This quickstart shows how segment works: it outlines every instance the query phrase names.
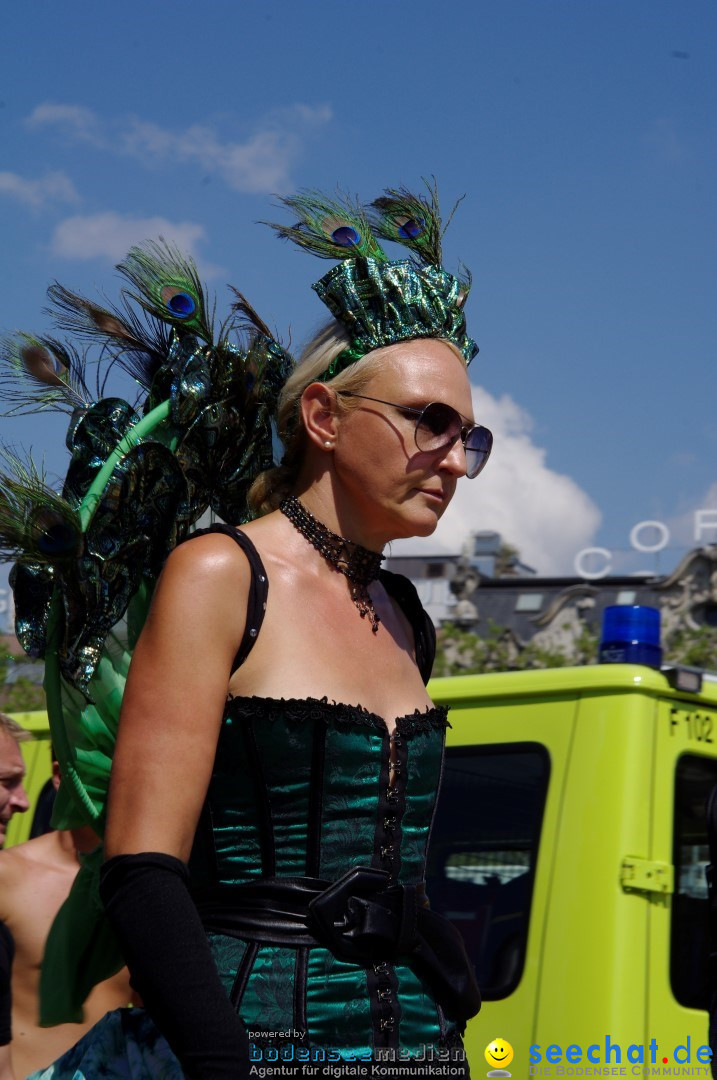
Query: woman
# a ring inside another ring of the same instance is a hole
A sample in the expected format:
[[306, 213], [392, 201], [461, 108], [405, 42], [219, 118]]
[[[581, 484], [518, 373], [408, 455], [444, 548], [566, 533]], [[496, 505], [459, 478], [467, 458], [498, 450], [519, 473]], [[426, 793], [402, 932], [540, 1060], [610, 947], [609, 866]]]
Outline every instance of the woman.
[[[427, 907], [424, 888], [426, 850], [440, 777], [446, 717], [425, 692], [435, 646], [433, 630], [409, 581], [379, 570], [383, 548], [394, 538], [431, 535], [464, 475], [476, 476], [490, 452], [491, 434], [474, 423], [466, 362], [476, 349], [466, 334], [455, 279], [419, 278], [412, 263], [369, 265], [370, 255], [341, 265], [339, 290], [354, 290], [363, 274], [374, 276], [394, 312], [396, 274], [425, 291], [420, 318], [436, 299], [441, 312], [428, 327], [409, 323], [409, 308], [367, 342], [350, 319], [334, 323], [313, 342], [281, 392], [277, 426], [286, 451], [282, 465], [258, 476], [248, 500], [261, 516], [240, 529], [219, 525], [194, 536], [171, 553], [161, 574], [127, 681], [112, 774], [101, 893], [144, 1003], [189, 1076], [219, 1078], [249, 1075], [249, 1042], [253, 1060], [312, 1061], [369, 1060], [372, 1055], [432, 1055], [460, 1048], [462, 1027], [480, 1005], [473, 975], [456, 930]], [[334, 288], [334, 313], [337, 278], [333, 271], [315, 287]], [[374, 304], [370, 327], [380, 327]]]

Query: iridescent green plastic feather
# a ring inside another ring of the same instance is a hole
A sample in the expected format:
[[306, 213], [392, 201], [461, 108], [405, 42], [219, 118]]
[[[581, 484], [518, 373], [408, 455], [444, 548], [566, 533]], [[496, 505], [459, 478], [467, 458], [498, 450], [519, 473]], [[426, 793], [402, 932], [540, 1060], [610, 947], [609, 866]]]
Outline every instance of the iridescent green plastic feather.
[[407, 247], [419, 257], [421, 261], [429, 265], [440, 266], [442, 261], [442, 229], [436, 184], [426, 181], [428, 196], [416, 195], [404, 188], [386, 190], [385, 195], [375, 200], [371, 205], [375, 212], [372, 221], [375, 232], [382, 239], [394, 241]]
[[179, 331], [194, 334], [210, 344], [213, 340], [210, 315], [207, 310], [203, 288], [194, 263], [165, 241], [147, 242], [141, 247], [133, 247], [117, 268], [137, 291], [127, 295], [156, 318], [175, 327]]
[[370, 221], [361, 205], [347, 196], [331, 199], [317, 192], [307, 192], [294, 196], [281, 198], [280, 202], [299, 215], [299, 222], [291, 227], [270, 222], [261, 222], [275, 229], [281, 238], [288, 239], [320, 257], [341, 260], [360, 257], [374, 258], [380, 261], [387, 261], [387, 257], [376, 240]]

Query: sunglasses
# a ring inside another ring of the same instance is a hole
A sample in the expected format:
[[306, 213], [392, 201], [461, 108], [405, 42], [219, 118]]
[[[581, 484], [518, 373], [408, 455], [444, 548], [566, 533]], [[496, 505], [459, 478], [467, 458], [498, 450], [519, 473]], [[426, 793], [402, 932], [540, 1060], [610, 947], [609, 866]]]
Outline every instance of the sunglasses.
[[475, 478], [482, 470], [490, 455], [493, 443], [493, 437], [490, 430], [480, 425], [466, 423], [463, 417], [452, 407], [443, 403], [433, 402], [421, 408], [408, 407], [379, 399], [346, 391], [335, 391], [341, 395], [375, 402], [391, 406], [403, 414], [416, 417], [415, 441], [419, 450], [427, 452], [436, 452], [450, 447], [460, 438], [466, 454], [466, 474], [468, 478]]

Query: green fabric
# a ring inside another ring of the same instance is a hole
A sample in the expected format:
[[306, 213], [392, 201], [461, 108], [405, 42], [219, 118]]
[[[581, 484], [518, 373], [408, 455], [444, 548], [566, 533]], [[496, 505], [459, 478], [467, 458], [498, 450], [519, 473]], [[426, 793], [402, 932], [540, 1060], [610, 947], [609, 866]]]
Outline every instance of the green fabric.
[[99, 897], [99, 872], [103, 859], [103, 851], [100, 845], [93, 853], [80, 856], [81, 866], [68, 897], [53, 923], [46, 943], [40, 978], [40, 1026], [50, 1026], [62, 1023], [83, 1021], [83, 1003], [95, 985], [117, 973], [125, 965], [115, 938], [104, 913]]
[[[93, 703], [60, 678], [54, 650], [49, 649], [45, 675], [52, 740], [60, 763], [62, 780], [53, 810], [52, 825], [63, 830], [91, 824], [100, 837], [104, 832], [107, 791], [124, 685], [131, 657], [131, 651], [151, 601], [151, 588], [146, 584], [131, 602], [125, 622], [107, 637], [99, 665], [89, 687]], [[101, 844], [91, 855], [79, 856], [82, 864], [69, 895], [54, 920], [46, 944], [40, 979], [40, 1014], [42, 1026], [81, 1021], [83, 1004], [94, 985], [114, 975], [124, 964], [99, 898], [99, 870], [104, 857]]]

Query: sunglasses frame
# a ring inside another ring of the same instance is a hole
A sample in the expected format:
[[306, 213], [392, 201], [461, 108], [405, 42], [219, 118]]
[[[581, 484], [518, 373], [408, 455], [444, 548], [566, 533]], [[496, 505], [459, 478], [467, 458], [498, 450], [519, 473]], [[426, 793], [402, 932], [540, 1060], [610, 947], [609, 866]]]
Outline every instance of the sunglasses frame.
[[[470, 422], [451, 406], [441, 402], [430, 402], [421, 408], [405, 406], [400, 404], [348, 391], [336, 390], [335, 393], [350, 397], [388, 405], [405, 414], [411, 414], [417, 417], [414, 432], [414, 437], [418, 450], [424, 453], [431, 452], [423, 449], [418, 442], [418, 429], [421, 418], [431, 406], [438, 405], [442, 408], [452, 410], [465, 424], [461, 425], [460, 436], [456, 435], [452, 440], [448, 439], [443, 446], [448, 447], [454, 445], [459, 436], [467, 456], [469, 451], [474, 453], [480, 452], [466, 446], [467, 439], [474, 430], [482, 430], [489, 433], [491, 440], [491, 445], [477, 473], [472, 476], [466, 474], [468, 479], [474, 479], [479, 475], [487, 462], [492, 450], [492, 432], [483, 425]], [[436, 447], [436, 452], [444, 447]]]

